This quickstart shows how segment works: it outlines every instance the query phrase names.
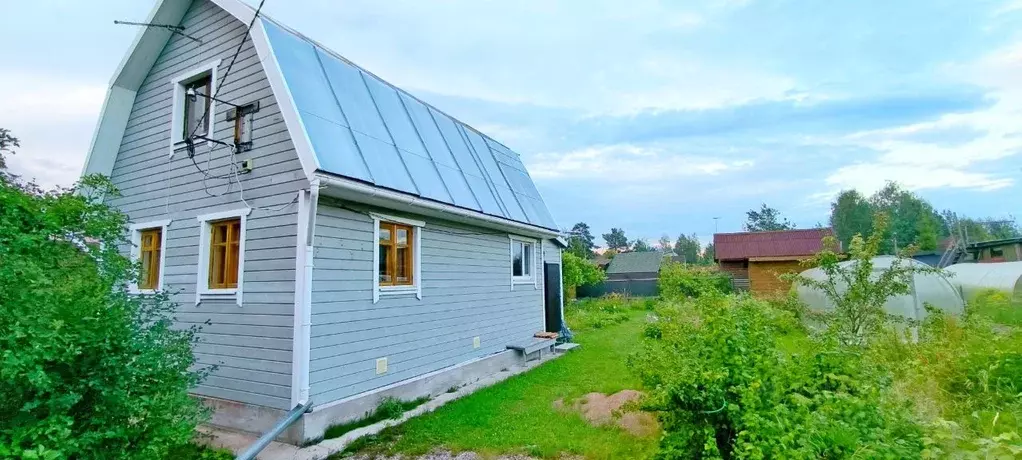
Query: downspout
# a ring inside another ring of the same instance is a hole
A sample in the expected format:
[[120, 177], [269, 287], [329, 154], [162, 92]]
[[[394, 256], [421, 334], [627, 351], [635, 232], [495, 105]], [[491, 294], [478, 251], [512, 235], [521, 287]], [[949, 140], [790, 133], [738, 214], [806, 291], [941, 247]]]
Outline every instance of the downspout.
[[314, 255], [314, 242], [319, 199], [321, 184], [319, 179], [312, 179], [310, 189], [310, 198], [306, 237], [304, 276], [304, 303], [301, 313], [302, 318], [301, 325], [301, 333], [303, 341], [303, 347], [300, 355], [301, 359], [299, 363], [300, 371], [299, 375], [300, 379], [299, 403], [305, 403], [309, 401], [310, 395], [310, 365], [311, 343], [311, 320], [313, 281]]
[[269, 430], [237, 457], [238, 460], [252, 460], [266, 447], [306, 413], [312, 411], [313, 405], [310, 395], [311, 313], [315, 226], [319, 195], [320, 182], [317, 178], [310, 182], [310, 189], [299, 192], [297, 220], [295, 297], [293, 351], [292, 390], [292, 409]]

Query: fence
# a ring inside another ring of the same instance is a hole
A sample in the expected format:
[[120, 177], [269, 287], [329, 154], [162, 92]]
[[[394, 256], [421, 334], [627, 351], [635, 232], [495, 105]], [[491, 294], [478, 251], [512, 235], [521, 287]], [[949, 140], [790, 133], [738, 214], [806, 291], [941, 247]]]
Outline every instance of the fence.
[[[606, 280], [598, 284], [577, 287], [576, 296], [578, 298], [600, 297], [612, 293], [617, 293], [630, 296], [643, 297], [654, 297], [659, 295], [658, 278], [649, 278], [647, 279], [619, 280]], [[730, 282], [732, 291], [736, 292], [749, 291], [749, 283], [748, 279], [738, 279], [731, 277]]]
[[578, 298], [595, 297], [601, 297], [607, 294], [614, 293], [618, 293], [631, 296], [646, 297], [651, 297], [659, 295], [658, 281], [655, 277], [650, 279], [620, 280], [606, 280], [598, 284], [578, 287], [576, 293]]

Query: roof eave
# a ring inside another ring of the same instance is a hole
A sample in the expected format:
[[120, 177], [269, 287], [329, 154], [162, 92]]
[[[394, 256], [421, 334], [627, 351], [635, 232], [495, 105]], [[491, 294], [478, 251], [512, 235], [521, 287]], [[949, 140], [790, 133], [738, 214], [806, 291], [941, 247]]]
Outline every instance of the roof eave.
[[454, 221], [531, 237], [555, 239], [560, 237], [559, 231], [498, 217], [388, 189], [319, 171], [314, 175], [323, 187], [321, 193], [327, 196], [374, 206]]

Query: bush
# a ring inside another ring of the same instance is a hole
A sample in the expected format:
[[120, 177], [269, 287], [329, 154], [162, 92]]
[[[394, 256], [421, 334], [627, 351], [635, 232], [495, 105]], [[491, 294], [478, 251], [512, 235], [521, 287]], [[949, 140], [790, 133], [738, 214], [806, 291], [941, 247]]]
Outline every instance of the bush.
[[667, 299], [684, 299], [690, 297], [697, 297], [714, 294], [726, 294], [732, 292], [732, 284], [730, 275], [711, 267], [690, 266], [672, 261], [668, 261], [661, 266], [658, 282], [660, 297]]
[[170, 316], [174, 308], [165, 295], [135, 296], [126, 294], [126, 284], [134, 278], [135, 268], [117, 249], [124, 244], [125, 215], [90, 199], [89, 191], [112, 196], [116, 191], [102, 178], [86, 178], [77, 189], [45, 192], [0, 173], [0, 364], [0, 414], [0, 457], [60, 459], [161, 458], [191, 441], [196, 426], [206, 414], [198, 402], [187, 394], [204, 374], [192, 370], [195, 330], [173, 330]]
[[634, 310], [648, 310], [649, 299], [630, 298], [616, 293], [612, 293], [599, 298], [587, 298], [565, 305], [565, 315], [567, 324], [574, 330], [598, 329], [609, 326], [622, 323], [628, 320], [630, 316], [628, 312]]
[[596, 264], [589, 260], [579, 257], [572, 253], [565, 251], [562, 255], [562, 270], [564, 295], [566, 300], [574, 299], [576, 290], [578, 286], [590, 285], [598, 283], [606, 279], [606, 275]]
[[784, 324], [778, 324], [771, 305], [745, 296], [708, 296], [686, 303], [668, 303], [657, 310], [656, 321], [647, 328], [644, 350], [630, 359], [630, 365], [641, 377], [649, 393], [645, 406], [659, 413], [665, 432], [657, 458], [839, 458], [857, 455], [863, 458], [916, 458], [922, 450], [921, 429], [912, 422], [910, 412], [889, 396], [890, 376], [863, 358], [859, 351], [842, 347], [831, 337], [818, 338], [802, 353], [789, 356], [781, 351], [776, 340]]
[[902, 393], [913, 402], [918, 419], [928, 427], [927, 455], [931, 458], [942, 457], [952, 452], [962, 457], [1005, 458], [1022, 455], [1022, 441], [1018, 438], [1022, 427], [1022, 332], [995, 325], [982, 313], [997, 307], [983, 304], [981, 298], [978, 303], [970, 303], [963, 318], [957, 318], [936, 309], [929, 309], [927, 318], [920, 326], [918, 343], [913, 343], [892, 327], [875, 340], [869, 351], [876, 362], [892, 370]]

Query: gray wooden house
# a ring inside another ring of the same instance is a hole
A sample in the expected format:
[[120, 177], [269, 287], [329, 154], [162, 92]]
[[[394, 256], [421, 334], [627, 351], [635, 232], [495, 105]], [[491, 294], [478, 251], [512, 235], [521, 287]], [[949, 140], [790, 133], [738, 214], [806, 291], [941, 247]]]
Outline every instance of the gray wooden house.
[[181, 326], [204, 325], [196, 354], [202, 363], [220, 366], [194, 393], [217, 409], [212, 423], [258, 433], [264, 431], [289, 409], [313, 401], [313, 408], [287, 435], [296, 443], [318, 438], [330, 424], [360, 416], [387, 395], [409, 398], [439, 392], [503, 368], [521, 358], [505, 347], [532, 339], [535, 332], [560, 329], [560, 241], [556, 225], [518, 155], [500, 143], [379, 78], [319, 44], [256, 12], [239, 0], [161, 0], [146, 22], [183, 26], [179, 32], [154, 27], [142, 29], [113, 77], [83, 173], [108, 174], [123, 194], [106, 200], [130, 216], [131, 253], [142, 261], [145, 274], [136, 291], [169, 290], [180, 305], [176, 318]]

